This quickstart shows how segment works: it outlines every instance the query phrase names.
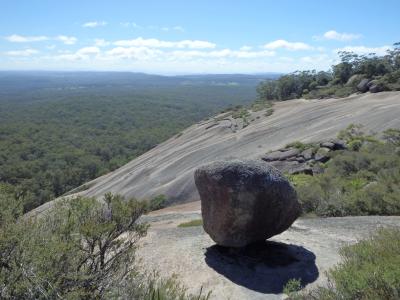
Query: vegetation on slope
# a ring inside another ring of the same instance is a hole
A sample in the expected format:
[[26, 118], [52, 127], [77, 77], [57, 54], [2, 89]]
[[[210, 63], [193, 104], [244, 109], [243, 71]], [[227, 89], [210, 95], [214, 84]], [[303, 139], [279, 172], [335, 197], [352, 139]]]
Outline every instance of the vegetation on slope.
[[285, 290], [289, 295], [289, 299], [296, 300], [308, 299], [315, 300], [326, 300], [361, 299], [365, 300], [386, 299], [399, 299], [400, 295], [400, 229], [381, 229], [369, 238], [361, 241], [353, 245], [347, 246], [341, 249], [342, 262], [332, 269], [327, 274], [329, 283], [327, 287], [319, 287], [308, 292], [304, 293], [295, 293], [299, 288], [299, 281], [294, 280], [290, 281]]
[[139, 239], [145, 235], [148, 225], [138, 221], [139, 217], [148, 210], [147, 204], [133, 199], [125, 200], [121, 196], [105, 195], [103, 204], [92, 198], [78, 198], [73, 201], [60, 202], [49, 214], [34, 218], [19, 218], [22, 214], [22, 206], [11, 199], [3, 188], [0, 192], [0, 299], [144, 299], [161, 300], [207, 299], [199, 295], [195, 297], [186, 294], [186, 290], [173, 278], [160, 280], [156, 274], [142, 274], [135, 264], [135, 253]]
[[357, 91], [357, 85], [364, 79], [370, 79], [376, 87], [375, 91], [394, 90], [400, 90], [400, 43], [396, 43], [393, 50], [388, 50], [386, 55], [382, 56], [378, 56], [374, 54], [364, 55], [360, 55], [350, 52], [340, 52], [341, 62], [333, 66], [331, 71], [325, 72], [326, 71], [316, 72], [315, 70], [309, 71], [298, 71], [281, 77], [277, 80], [269, 80], [259, 85], [258, 92], [263, 99], [280, 101], [298, 98], [312, 98], [343, 97], [347, 96]]
[[312, 213], [321, 216], [373, 215], [400, 215], [400, 130], [391, 129], [384, 132], [382, 141], [367, 135], [362, 131], [362, 127], [357, 125], [351, 125], [338, 136], [345, 140], [349, 146], [349, 150], [335, 151], [331, 160], [324, 165], [324, 173], [312, 176], [302, 174], [289, 176], [296, 188], [304, 213]]

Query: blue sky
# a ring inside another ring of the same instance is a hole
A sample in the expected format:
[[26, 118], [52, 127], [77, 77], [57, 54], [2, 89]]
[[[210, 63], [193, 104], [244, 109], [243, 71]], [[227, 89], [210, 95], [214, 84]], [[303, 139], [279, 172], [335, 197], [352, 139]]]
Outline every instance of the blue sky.
[[326, 70], [337, 60], [337, 52], [341, 50], [351, 50], [358, 53], [372, 53], [383, 54], [395, 42], [400, 41], [400, 0], [382, 0], [378, 2], [351, 0], [325, 1], [321, 0], [229, 1], [221, 0], [183, 1], [139, 1], [73, 0], [65, 1], [33, 0], [0, 0], [0, 70], [114, 70], [169, 74], [200, 73], [241, 73], [286, 72], [305, 69]]

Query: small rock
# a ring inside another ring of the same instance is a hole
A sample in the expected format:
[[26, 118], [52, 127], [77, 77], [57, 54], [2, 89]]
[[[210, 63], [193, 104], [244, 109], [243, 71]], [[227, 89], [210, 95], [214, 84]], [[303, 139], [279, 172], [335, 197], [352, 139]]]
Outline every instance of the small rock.
[[299, 151], [301, 150], [297, 149], [290, 148], [290, 149], [283, 151], [276, 151], [269, 153], [266, 154], [261, 157], [261, 159], [268, 162], [271, 161], [280, 161], [285, 160], [291, 157], [298, 155], [301, 152]]
[[369, 86], [369, 90], [371, 93], [375, 93], [382, 92], [383, 90], [382, 84], [381, 86], [379, 83], [374, 82], [374, 83]]
[[313, 175], [313, 171], [312, 167], [311, 167], [307, 164], [301, 164], [293, 168], [289, 171], [289, 174], [295, 175], [298, 174], [302, 174]]
[[325, 172], [325, 169], [323, 168], [322, 167], [320, 164], [316, 164], [311, 167], [313, 175], [321, 174]]
[[320, 146], [326, 148], [333, 150], [335, 146], [335, 144], [331, 142], [324, 142], [320, 143]]
[[330, 159], [329, 154], [330, 150], [326, 148], [320, 148], [315, 155], [315, 161], [324, 163], [328, 161]]
[[343, 150], [347, 149], [347, 147], [346, 143], [342, 140], [336, 139], [338, 140], [334, 140], [330, 141], [334, 144], [334, 146], [333, 150]]
[[294, 189], [287, 179], [275, 168], [260, 160], [235, 160], [231, 161], [219, 161], [201, 167], [196, 170], [194, 175], [195, 183], [200, 195], [204, 229], [218, 245], [230, 247], [243, 247], [251, 243], [265, 240], [288, 229], [301, 213], [301, 208]]
[[368, 90], [368, 83], [371, 81], [368, 79], [362, 79], [360, 83], [357, 86], [357, 90], [363, 93], [367, 92]]
[[305, 150], [301, 152], [301, 154], [304, 158], [305, 160], [309, 160], [313, 158], [313, 149], [311, 148], [307, 149], [305, 149]]
[[283, 173], [290, 173], [291, 170], [298, 167], [301, 164], [297, 161], [273, 161], [267, 163], [276, 168]]

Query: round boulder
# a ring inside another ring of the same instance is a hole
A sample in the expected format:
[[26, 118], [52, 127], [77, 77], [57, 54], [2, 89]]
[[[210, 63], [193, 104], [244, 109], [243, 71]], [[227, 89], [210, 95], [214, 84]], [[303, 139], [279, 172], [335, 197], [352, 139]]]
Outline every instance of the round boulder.
[[218, 245], [230, 247], [242, 247], [254, 242], [263, 241], [288, 229], [301, 213], [301, 207], [297, 199], [296, 192], [289, 182], [278, 170], [261, 160], [234, 160], [230, 161], [217, 161], [201, 167], [195, 171], [195, 183], [200, 195], [204, 229]]

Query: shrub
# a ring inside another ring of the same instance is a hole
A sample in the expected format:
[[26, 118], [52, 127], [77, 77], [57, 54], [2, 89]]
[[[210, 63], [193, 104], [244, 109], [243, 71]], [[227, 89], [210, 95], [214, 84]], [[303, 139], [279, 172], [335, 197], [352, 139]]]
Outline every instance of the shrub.
[[285, 285], [283, 291], [284, 294], [290, 295], [301, 290], [303, 287], [300, 279], [290, 279]]
[[313, 299], [324, 300], [357, 299], [371, 300], [380, 299], [399, 299], [400, 295], [400, 255], [400, 228], [393, 229], [381, 229], [367, 239], [359, 242], [353, 245], [342, 248], [340, 253], [343, 261], [327, 273], [329, 285], [326, 287], [318, 287], [306, 293], [289, 294], [289, 299]]
[[390, 135], [385, 143], [378, 142], [372, 137], [359, 133], [360, 126], [352, 127], [348, 130], [342, 132], [341, 137], [348, 141], [362, 141], [359, 148], [342, 151], [335, 151], [330, 161], [325, 164], [325, 172], [314, 176], [302, 175], [292, 175], [288, 177], [296, 188], [299, 200], [303, 207], [304, 214], [314, 213], [320, 216], [370, 215], [400, 215], [400, 154], [397, 150], [396, 138], [397, 131], [388, 131]]
[[37, 299], [41, 298], [50, 299], [61, 298], [82, 299], [94, 299], [103, 298], [106, 292], [127, 275], [133, 272], [134, 253], [138, 240], [146, 234], [147, 225], [136, 221], [146, 209], [146, 205], [133, 199], [125, 201], [122, 197], [105, 194], [104, 204], [92, 198], [79, 198], [58, 203], [54, 209], [37, 219], [27, 218], [19, 221], [11, 222], [0, 228], [0, 299]]

